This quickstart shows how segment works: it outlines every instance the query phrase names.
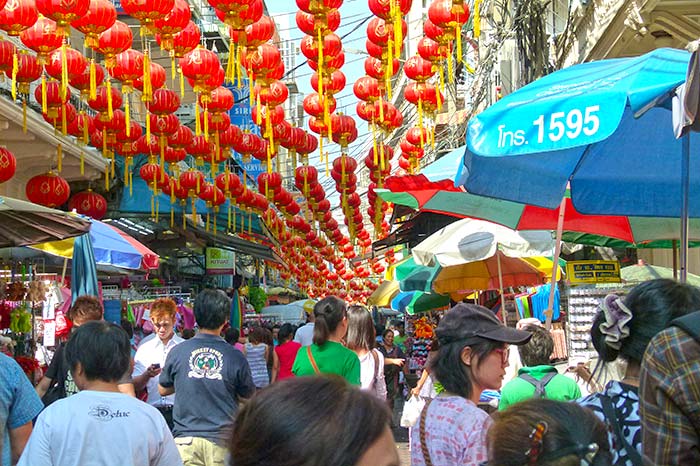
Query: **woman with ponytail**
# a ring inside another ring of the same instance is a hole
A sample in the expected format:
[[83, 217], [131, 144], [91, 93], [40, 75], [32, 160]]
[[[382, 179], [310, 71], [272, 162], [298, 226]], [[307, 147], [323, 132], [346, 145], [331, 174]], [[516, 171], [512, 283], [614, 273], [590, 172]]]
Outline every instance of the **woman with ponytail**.
[[329, 296], [316, 303], [313, 310], [315, 321], [313, 340], [313, 345], [301, 348], [298, 352], [292, 370], [296, 376], [310, 376], [324, 374], [335, 374], [344, 378], [353, 385], [360, 385], [360, 362], [358, 356], [352, 351], [347, 348], [342, 344], [348, 329], [347, 312], [347, 306], [344, 301], [334, 296]]
[[[610, 294], [603, 301], [591, 327], [591, 340], [599, 356], [598, 367], [622, 358], [627, 364], [624, 376], [621, 381], [611, 380], [600, 393], [595, 393], [577, 402], [590, 409], [602, 420], [608, 424], [608, 436], [613, 456], [612, 466], [641, 466], [643, 462], [641, 454], [641, 428], [639, 410], [639, 376], [642, 357], [648, 344], [655, 335], [668, 327], [673, 319], [683, 316], [700, 308], [700, 292], [698, 288], [669, 279], [656, 279], [639, 284], [624, 297]], [[599, 372], [599, 367], [593, 372]]]

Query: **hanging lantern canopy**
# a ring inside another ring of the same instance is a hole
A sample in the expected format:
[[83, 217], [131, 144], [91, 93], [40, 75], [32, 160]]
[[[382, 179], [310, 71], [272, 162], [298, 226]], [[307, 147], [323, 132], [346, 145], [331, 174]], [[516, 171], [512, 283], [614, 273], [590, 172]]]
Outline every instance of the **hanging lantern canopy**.
[[109, 69], [113, 68], [116, 64], [116, 56], [121, 53], [127, 51], [132, 46], [133, 36], [131, 31], [128, 25], [122, 22], [117, 20], [114, 24], [98, 36], [98, 44], [96, 50], [104, 55], [105, 59], [105, 66]]
[[60, 206], [66, 203], [70, 196], [70, 186], [66, 180], [52, 172], [50, 172], [33, 177], [27, 182], [25, 191], [27, 199], [31, 202], [48, 207], [53, 208]]
[[51, 19], [56, 22], [57, 31], [64, 36], [69, 36], [69, 26], [71, 22], [79, 19], [87, 14], [90, 4], [90, 0], [74, 0], [70, 1], [60, 0], [36, 0], [36, 7], [38, 11], [46, 17]]
[[79, 18], [72, 21], [70, 25], [85, 35], [85, 44], [89, 47], [94, 49], [98, 47], [99, 43], [99, 35], [113, 26], [117, 18], [117, 13], [113, 4], [107, 0], [90, 0], [87, 12]]
[[0, 184], [10, 180], [14, 175], [16, 171], [16, 159], [14, 155], [7, 149], [3, 147], [0, 147]]
[[41, 15], [34, 25], [25, 30], [20, 33], [20, 38], [23, 44], [35, 52], [36, 52], [39, 63], [43, 65], [48, 63], [49, 54], [60, 47], [63, 42], [63, 36], [57, 32], [56, 23], [52, 20]]
[[105, 215], [107, 211], [107, 201], [103, 196], [89, 189], [88, 191], [84, 191], [76, 194], [71, 197], [68, 204], [68, 209], [77, 211], [79, 213], [100, 221]]
[[0, 12], [0, 29], [5, 30], [9, 36], [17, 36], [23, 31], [35, 24], [38, 19], [38, 14], [34, 0], [8, 0], [4, 7]]

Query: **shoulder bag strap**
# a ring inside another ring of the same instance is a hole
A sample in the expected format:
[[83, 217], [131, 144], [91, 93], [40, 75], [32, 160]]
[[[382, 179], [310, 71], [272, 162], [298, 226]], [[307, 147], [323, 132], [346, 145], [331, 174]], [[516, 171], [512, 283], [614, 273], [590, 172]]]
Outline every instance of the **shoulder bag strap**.
[[311, 347], [312, 346], [307, 346], [307, 355], [316, 375], [320, 375], [321, 373], [315, 360], [312, 354]]
[[630, 445], [626, 438], [618, 421], [616, 410], [610, 397], [601, 393], [600, 397], [601, 403], [605, 417], [607, 421], [613, 429], [614, 434], [627, 452], [628, 459], [636, 466], [640, 466], [644, 465], [641, 455], [633, 445]]
[[426, 434], [426, 419], [429, 406], [433, 399], [428, 399], [426, 402], [421, 414], [420, 421], [419, 432], [421, 448], [425, 463], [426, 466], [433, 466], [430, 455], [425, 436]]
[[373, 348], [370, 352], [373, 358], [374, 362], [374, 375], [372, 383], [372, 389], [376, 386], [378, 374], [379, 374], [379, 358], [374, 349]]

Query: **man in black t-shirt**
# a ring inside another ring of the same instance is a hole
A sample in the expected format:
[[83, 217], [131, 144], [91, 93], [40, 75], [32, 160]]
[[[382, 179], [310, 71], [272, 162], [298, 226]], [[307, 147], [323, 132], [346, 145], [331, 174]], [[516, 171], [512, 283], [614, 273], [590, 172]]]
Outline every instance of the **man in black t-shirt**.
[[250, 397], [255, 390], [248, 362], [243, 354], [219, 336], [228, 319], [230, 308], [230, 299], [222, 292], [215, 290], [205, 290], [197, 296], [194, 305], [194, 314], [200, 331], [196, 336], [173, 347], [167, 356], [159, 381], [159, 392], [163, 397], [177, 392], [173, 409], [174, 437], [185, 466], [192, 464], [209, 466], [224, 464], [227, 452], [224, 442], [230, 435], [240, 399]]

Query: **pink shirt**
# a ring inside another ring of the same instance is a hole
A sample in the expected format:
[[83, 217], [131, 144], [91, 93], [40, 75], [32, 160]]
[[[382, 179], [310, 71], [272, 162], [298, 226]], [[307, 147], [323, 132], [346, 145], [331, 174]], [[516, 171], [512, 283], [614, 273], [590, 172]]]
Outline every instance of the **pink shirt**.
[[[435, 397], [428, 408], [426, 420], [425, 437], [433, 466], [477, 465], [488, 460], [487, 447], [487, 432], [493, 421], [486, 412], [477, 407], [473, 402], [459, 396]], [[420, 439], [420, 420], [411, 430], [411, 466], [426, 466], [422, 451]]]
[[274, 347], [278, 357], [280, 366], [277, 380], [281, 380], [286, 378], [295, 377], [291, 370], [298, 351], [301, 348], [301, 344], [294, 341], [290, 341]]

